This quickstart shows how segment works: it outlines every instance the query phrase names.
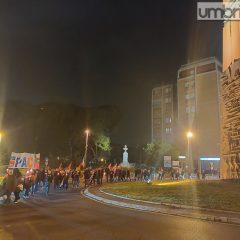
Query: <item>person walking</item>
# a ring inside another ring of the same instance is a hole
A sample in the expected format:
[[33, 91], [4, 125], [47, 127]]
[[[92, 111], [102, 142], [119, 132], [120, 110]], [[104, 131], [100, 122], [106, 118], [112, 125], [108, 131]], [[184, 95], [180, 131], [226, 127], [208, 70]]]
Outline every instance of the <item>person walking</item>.
[[17, 179], [15, 175], [13, 173], [13, 169], [9, 169], [8, 168], [7, 173], [4, 178], [3, 181], [2, 194], [0, 195], [6, 195], [7, 197], [5, 201], [5, 204], [10, 204], [11, 200], [10, 196], [11, 196], [12, 193], [16, 190], [17, 184]]
[[68, 189], [68, 183], [69, 175], [66, 171], [63, 177], [63, 188], [66, 192]]
[[47, 170], [46, 168], [44, 176], [44, 191], [46, 196], [48, 196], [50, 191], [50, 187], [53, 179], [52, 174], [50, 169]]
[[84, 181], [85, 189], [89, 184], [89, 183], [91, 175], [90, 169], [85, 169], [84, 172]]
[[15, 170], [14, 168], [13, 174], [16, 176], [17, 180], [17, 186], [14, 192], [15, 200], [14, 198], [14, 203], [18, 203], [20, 199], [20, 192], [23, 191], [23, 182], [22, 175], [18, 168], [16, 168]]
[[27, 171], [24, 177], [24, 183], [23, 185], [25, 190], [24, 197], [25, 198], [29, 198], [29, 194], [31, 187], [32, 183], [31, 185], [31, 175], [29, 171]]

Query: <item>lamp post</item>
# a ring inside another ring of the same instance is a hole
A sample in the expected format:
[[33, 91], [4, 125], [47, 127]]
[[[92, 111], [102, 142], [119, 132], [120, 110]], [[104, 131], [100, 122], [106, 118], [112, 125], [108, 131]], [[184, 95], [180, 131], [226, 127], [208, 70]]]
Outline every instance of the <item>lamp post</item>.
[[90, 135], [90, 131], [91, 130], [87, 129], [85, 131], [86, 136], [85, 151], [83, 162], [83, 166], [85, 166], [87, 158], [88, 143], [89, 133]]
[[[0, 131], [0, 145], [2, 141], [2, 133]], [[0, 166], [1, 164], [1, 158], [0, 160]], [[1, 150], [1, 149], [0, 148], [0, 150]]]
[[187, 145], [188, 143], [187, 150], [187, 154], [188, 162], [187, 160], [188, 166], [190, 168], [188, 168], [191, 172], [192, 168], [192, 151], [191, 144], [191, 140], [193, 136], [193, 133], [190, 131], [188, 131], [187, 134]]

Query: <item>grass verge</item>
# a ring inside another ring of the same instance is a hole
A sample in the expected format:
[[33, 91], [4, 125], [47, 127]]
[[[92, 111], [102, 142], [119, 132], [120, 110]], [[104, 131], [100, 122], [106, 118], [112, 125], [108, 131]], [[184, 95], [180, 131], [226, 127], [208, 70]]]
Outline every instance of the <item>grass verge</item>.
[[141, 200], [156, 202], [160, 202], [180, 204], [200, 207], [207, 208], [223, 210], [240, 211], [240, 181], [185, 181], [162, 182], [157, 181], [150, 184], [142, 182], [136, 182], [120, 183], [108, 184], [103, 186], [103, 190], [106, 192], [131, 198]]
[[2, 184], [3, 178], [4, 177], [0, 176], [0, 187]]

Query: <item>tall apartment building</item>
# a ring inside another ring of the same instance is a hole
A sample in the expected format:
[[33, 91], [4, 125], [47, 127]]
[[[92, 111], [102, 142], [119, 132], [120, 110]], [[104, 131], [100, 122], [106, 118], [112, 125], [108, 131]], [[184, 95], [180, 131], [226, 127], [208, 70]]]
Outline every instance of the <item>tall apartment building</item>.
[[187, 132], [190, 131], [194, 134], [191, 140], [191, 148], [193, 164], [192, 167], [200, 169], [201, 162], [200, 159], [219, 159], [220, 155], [220, 122], [219, 115], [220, 117], [219, 108], [219, 85], [222, 65], [213, 57], [211, 57], [184, 65], [182, 65], [178, 71], [177, 87], [178, 97], [178, 136], [182, 152], [187, 154], [188, 149]]
[[174, 101], [173, 97], [174, 95], [174, 89], [173, 85], [165, 85], [163, 86], [155, 87], [152, 91], [152, 142], [163, 142], [170, 143], [173, 141], [174, 131]]

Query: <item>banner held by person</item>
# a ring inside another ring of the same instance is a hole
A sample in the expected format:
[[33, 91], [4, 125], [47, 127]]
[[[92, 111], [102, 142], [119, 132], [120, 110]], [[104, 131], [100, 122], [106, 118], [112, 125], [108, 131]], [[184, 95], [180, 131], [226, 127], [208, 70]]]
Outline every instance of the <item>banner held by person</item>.
[[9, 162], [9, 168], [25, 168], [32, 169], [39, 168], [40, 156], [40, 154], [22, 153], [18, 153], [12, 152], [10, 161]]

